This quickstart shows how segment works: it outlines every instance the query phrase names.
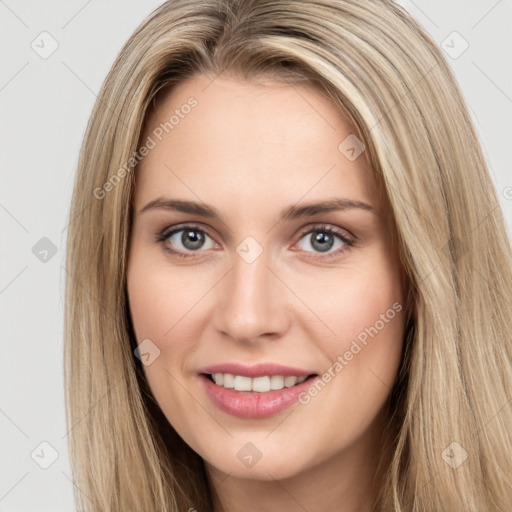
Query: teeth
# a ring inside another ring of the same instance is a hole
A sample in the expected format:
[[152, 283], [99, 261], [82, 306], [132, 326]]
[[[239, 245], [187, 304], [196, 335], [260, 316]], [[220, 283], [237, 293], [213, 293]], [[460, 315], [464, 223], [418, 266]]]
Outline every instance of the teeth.
[[288, 376], [284, 378], [284, 386], [287, 387], [291, 387], [296, 384], [297, 380], [297, 377], [292, 376]]
[[276, 376], [271, 376], [269, 380], [270, 382], [270, 389], [275, 390], [279, 390], [283, 388], [284, 386], [284, 379], [286, 379], [282, 376], [274, 375]]
[[214, 373], [212, 376], [215, 383], [220, 386], [238, 391], [267, 392], [271, 390], [278, 390], [298, 384], [302, 383], [308, 377], [282, 376], [277, 375], [269, 376], [265, 376], [252, 378], [244, 376], [237, 376], [230, 374]]
[[214, 374], [214, 376], [219, 378], [222, 382], [222, 378], [224, 383], [215, 381], [217, 384], [222, 385], [226, 388], [230, 389], [234, 388], [234, 376], [230, 374]]
[[234, 379], [234, 389], [237, 391], [251, 391], [251, 387], [252, 379], [248, 377], [244, 376], [235, 376]]
[[251, 390], [257, 392], [265, 392], [270, 391], [270, 377], [266, 376], [262, 376], [262, 377], [253, 378], [248, 380], [252, 380]]

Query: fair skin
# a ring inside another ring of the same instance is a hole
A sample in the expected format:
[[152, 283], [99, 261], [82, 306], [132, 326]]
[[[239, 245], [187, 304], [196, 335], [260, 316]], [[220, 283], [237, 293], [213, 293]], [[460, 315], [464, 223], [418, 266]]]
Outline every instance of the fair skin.
[[[352, 162], [337, 147], [355, 129], [319, 91], [309, 86], [292, 86], [272, 81], [255, 84], [228, 77], [216, 78], [196, 75], [168, 93], [148, 118], [142, 140], [193, 96], [199, 103], [154, 147], [138, 166], [127, 275], [129, 302], [137, 343], [149, 338], [161, 352], [144, 370], [154, 397], [168, 420], [186, 443], [204, 459], [215, 497], [215, 512], [254, 511], [369, 511], [378, 476], [376, 472], [385, 421], [384, 406], [397, 375], [403, 346], [405, 306], [399, 259], [386, 223], [388, 212], [381, 203], [364, 153]], [[219, 409], [204, 391], [198, 371], [208, 365], [227, 362], [250, 364], [270, 362], [306, 369], [321, 376], [348, 351], [359, 334], [377, 322], [396, 303], [403, 306], [363, 347], [308, 404], [297, 403], [272, 417], [251, 419], [237, 417]], [[282, 209], [339, 198], [363, 202], [373, 209], [353, 208], [279, 220]], [[219, 212], [219, 219], [157, 207], [140, 212], [149, 202], [162, 197], [209, 204]], [[312, 236], [319, 222], [357, 241], [353, 247], [332, 234], [333, 246], [325, 252]], [[235, 249], [250, 235], [264, 251], [250, 264]], [[260, 460], [249, 468], [236, 454], [250, 442], [261, 454]], [[195, 226], [158, 242], [158, 235], [167, 228], [191, 225]], [[191, 256], [184, 259], [168, 252], [167, 247]], [[182, 239], [191, 228], [196, 238]], [[205, 243], [197, 245], [197, 236], [203, 234]]]

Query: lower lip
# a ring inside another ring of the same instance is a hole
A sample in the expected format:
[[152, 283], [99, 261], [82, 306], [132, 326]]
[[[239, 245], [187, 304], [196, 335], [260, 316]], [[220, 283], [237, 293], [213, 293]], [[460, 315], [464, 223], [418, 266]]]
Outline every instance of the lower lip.
[[204, 375], [200, 375], [207, 394], [215, 405], [225, 412], [238, 417], [250, 419], [259, 418], [265, 418], [279, 413], [286, 409], [296, 402], [300, 394], [306, 391], [311, 385], [317, 376], [311, 377], [301, 383], [291, 387], [267, 392], [258, 392], [236, 391], [225, 388], [216, 384]]

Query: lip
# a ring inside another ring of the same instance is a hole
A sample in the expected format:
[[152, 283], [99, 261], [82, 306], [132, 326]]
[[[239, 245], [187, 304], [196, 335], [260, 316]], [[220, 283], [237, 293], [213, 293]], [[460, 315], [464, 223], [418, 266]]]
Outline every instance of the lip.
[[224, 363], [211, 366], [202, 369], [197, 373], [201, 374], [205, 373], [209, 374], [218, 373], [230, 374], [250, 377], [252, 378], [256, 377], [277, 375], [286, 376], [294, 376], [298, 377], [307, 376], [312, 374], [316, 374], [316, 372], [282, 365], [273, 363], [262, 363], [250, 366], [237, 363]]
[[[224, 412], [234, 416], [246, 419], [251, 419], [266, 418], [277, 414], [283, 411], [297, 402], [300, 395], [308, 389], [319, 376], [315, 374], [301, 383], [288, 388], [259, 393], [259, 392], [237, 391], [225, 388], [216, 384], [205, 375], [198, 375], [201, 381], [206, 393], [214, 405]], [[228, 372], [213, 372], [216, 373], [230, 373]]]

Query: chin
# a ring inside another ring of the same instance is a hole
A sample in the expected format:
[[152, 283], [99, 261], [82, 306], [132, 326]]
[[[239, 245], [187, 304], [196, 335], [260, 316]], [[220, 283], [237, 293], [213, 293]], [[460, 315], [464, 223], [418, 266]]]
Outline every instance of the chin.
[[[293, 451], [286, 453], [282, 447], [277, 449], [261, 442], [254, 443], [249, 440], [233, 443], [236, 447], [230, 446], [228, 450], [210, 454], [210, 456], [203, 457], [206, 466], [215, 471], [219, 471], [231, 477], [264, 481], [281, 480], [290, 478], [306, 470], [308, 466], [308, 461], [298, 455], [295, 445]], [[226, 451], [230, 452], [230, 456], [226, 457]], [[256, 448], [256, 444], [262, 448]]]

